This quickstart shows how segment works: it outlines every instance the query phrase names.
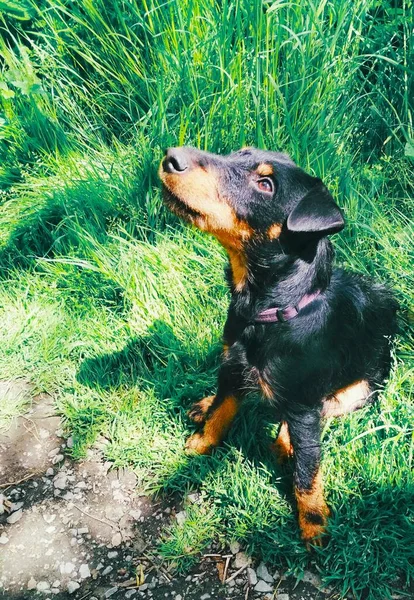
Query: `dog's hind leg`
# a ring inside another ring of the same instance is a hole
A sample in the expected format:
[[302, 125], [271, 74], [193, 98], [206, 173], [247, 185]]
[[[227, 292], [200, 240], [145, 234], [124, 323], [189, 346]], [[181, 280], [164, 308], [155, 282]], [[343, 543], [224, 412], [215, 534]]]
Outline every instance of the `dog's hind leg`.
[[318, 410], [308, 411], [301, 413], [289, 414], [288, 419], [289, 431], [295, 459], [294, 482], [298, 511], [298, 519], [302, 537], [308, 546], [312, 543], [321, 545], [321, 536], [325, 531], [329, 510], [324, 499], [323, 486], [320, 465], [321, 452], [320, 443], [320, 416]]
[[286, 421], [282, 421], [279, 431], [278, 436], [272, 444], [271, 450], [275, 453], [278, 464], [284, 464], [287, 460], [293, 456], [293, 449], [290, 438], [289, 429], [288, 425]]
[[207, 413], [203, 431], [193, 435], [187, 440], [186, 447], [187, 451], [193, 451], [199, 454], [207, 454], [222, 441], [230, 427], [233, 420], [238, 411], [238, 403], [234, 395], [221, 396], [217, 395], [212, 400], [208, 399], [209, 407]]

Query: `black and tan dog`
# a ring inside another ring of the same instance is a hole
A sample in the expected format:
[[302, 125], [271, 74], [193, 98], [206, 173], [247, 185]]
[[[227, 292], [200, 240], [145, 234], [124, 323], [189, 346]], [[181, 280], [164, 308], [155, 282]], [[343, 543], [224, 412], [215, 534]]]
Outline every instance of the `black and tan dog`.
[[345, 225], [341, 211], [320, 179], [312, 177], [296, 166], [287, 155], [247, 148], [224, 157], [186, 147], [169, 149], [161, 163], [160, 172], [166, 203], [175, 213], [217, 238], [228, 252], [230, 265], [228, 276], [231, 293], [231, 300], [224, 332], [224, 349], [216, 396], [205, 398], [193, 406], [188, 415], [203, 428], [188, 440], [187, 447], [204, 455], [220, 443], [228, 430], [245, 394], [255, 385], [265, 401], [273, 407], [275, 419], [282, 424], [274, 447], [280, 460], [294, 457], [294, 482], [302, 537], [307, 542], [319, 542], [330, 512], [324, 500], [320, 466], [320, 442], [321, 418], [340, 415], [361, 407], [373, 399], [376, 390], [388, 374], [390, 363], [390, 340], [395, 331], [397, 304], [386, 288], [358, 275], [332, 268], [333, 250], [327, 236], [339, 232]]

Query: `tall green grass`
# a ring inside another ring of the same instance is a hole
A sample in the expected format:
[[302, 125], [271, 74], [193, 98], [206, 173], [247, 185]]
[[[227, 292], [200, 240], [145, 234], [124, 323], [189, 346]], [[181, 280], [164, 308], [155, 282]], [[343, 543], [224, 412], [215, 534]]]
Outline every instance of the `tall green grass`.
[[393, 370], [379, 406], [363, 410], [340, 421], [328, 421], [324, 431], [324, 463], [328, 500], [333, 509], [328, 546], [312, 556], [325, 581], [335, 585], [340, 593], [374, 600], [390, 597], [397, 577], [400, 589], [411, 580], [414, 545], [413, 516], [413, 263], [412, 178], [414, 147], [412, 112], [413, 84], [412, 1], [337, 0], [295, 3], [240, 0], [127, 1], [3, 0], [0, 18], [0, 332], [0, 378], [29, 378], [35, 392], [45, 390], [54, 394], [68, 431], [74, 435], [74, 456], [79, 458], [101, 433], [110, 440], [105, 453], [115, 464], [135, 467], [141, 482], [151, 493], [185, 493], [194, 487], [201, 492], [201, 503], [190, 507], [184, 526], [173, 525], [160, 539], [160, 552], [184, 570], [213, 539], [240, 539], [253, 554], [281, 566], [299, 577], [310, 560], [299, 539], [290, 499], [289, 477], [274, 465], [267, 449], [273, 428], [266, 414], [253, 403], [239, 417], [226, 445], [211, 457], [187, 458], [182, 449], [190, 428], [185, 412], [194, 400], [213, 392], [228, 298], [222, 275], [225, 255], [213, 240], [184, 227], [162, 207], [156, 172], [164, 147], [186, 143], [220, 153], [251, 145], [287, 151], [301, 166], [323, 178], [346, 213], [348, 226], [336, 240], [338, 262], [391, 283], [401, 304], [401, 331], [396, 343]]

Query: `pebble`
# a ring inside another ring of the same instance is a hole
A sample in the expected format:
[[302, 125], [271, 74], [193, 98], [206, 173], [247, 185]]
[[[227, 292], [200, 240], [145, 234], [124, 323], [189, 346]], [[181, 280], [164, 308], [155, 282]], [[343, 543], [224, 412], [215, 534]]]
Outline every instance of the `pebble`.
[[53, 588], [57, 588], [60, 587], [60, 583], [62, 583], [58, 580], [55, 580], [52, 585]]
[[182, 526], [184, 523], [186, 519], [187, 515], [185, 511], [181, 511], [177, 513], [176, 514], [176, 519], [179, 526]]
[[322, 586], [322, 583], [320, 577], [316, 574], [313, 573], [309, 571], [305, 571], [304, 574], [303, 578], [303, 582], [308, 583], [318, 588]]
[[179, 594], [177, 595], [176, 595], [174, 600], [182, 600], [182, 596]]
[[45, 475], [47, 476], [45, 477], [50, 477], [54, 475], [54, 471], [51, 467], [47, 469]]
[[54, 465], [58, 463], [63, 461], [64, 459], [64, 455], [62, 454], [57, 454], [52, 460], [52, 464]]
[[75, 581], [72, 581], [72, 580], [68, 582], [67, 586], [67, 590], [69, 593], [70, 594], [74, 593], [76, 590], [80, 588], [80, 584]]
[[118, 557], [118, 552], [116, 551], [111, 551], [113, 552], [109, 552], [108, 555], [107, 555], [109, 559], [112, 559], [116, 557], [117, 555]]
[[48, 453], [48, 457], [53, 458], [57, 455], [58, 455], [60, 451], [60, 447], [58, 447], [53, 449]]
[[200, 598], [200, 600], [209, 600], [211, 597], [209, 593], [207, 593], [203, 594]]
[[262, 580], [263, 580], [268, 583], [273, 583], [274, 580], [272, 576], [263, 562], [261, 562], [257, 568], [256, 571], [257, 577]]
[[75, 486], [75, 488], [80, 489], [86, 489], [87, 485], [86, 482], [82, 481], [78, 482]]
[[109, 589], [105, 592], [105, 598], [108, 598], [115, 594], [118, 590], [118, 588], [119, 587], [115, 586]]
[[72, 573], [75, 568], [75, 566], [74, 564], [70, 562], [65, 562], [67, 563], [61, 563], [60, 566], [60, 570], [61, 574], [68, 574]]
[[112, 546], [115, 547], [119, 546], [122, 542], [122, 536], [120, 532], [117, 532], [112, 536], [111, 543]]
[[129, 514], [134, 520], [138, 520], [141, 517], [142, 513], [142, 511], [138, 509], [134, 510], [131, 510], [130, 509]]
[[251, 568], [248, 568], [247, 571], [250, 584], [250, 585], [254, 586], [256, 585], [258, 580], [257, 577], [255, 570]]
[[89, 532], [89, 531], [88, 527], [82, 527], [84, 528], [80, 528], [77, 530], [77, 534], [80, 535], [88, 534]]
[[277, 599], [278, 600], [289, 600], [289, 594], [285, 593], [281, 593], [283, 594], [278, 594]]
[[62, 490], [66, 489], [67, 484], [67, 480], [66, 476], [58, 476], [54, 481], [54, 487], [60, 490]]
[[11, 504], [9, 509], [11, 513], [12, 513], [22, 508], [24, 503], [22, 501], [20, 502], [16, 502]]
[[22, 516], [22, 509], [20, 509], [13, 513], [6, 519], [7, 523], [12, 524], [13, 524], [20, 520]]
[[36, 580], [32, 577], [31, 577], [28, 582], [27, 585], [27, 589], [30, 590], [36, 589], [37, 584]]
[[43, 516], [44, 521], [49, 524], [50, 524], [55, 520], [56, 516], [55, 514], [50, 514], [44, 513]]
[[0, 537], [0, 544], [4, 544], [8, 543], [9, 539], [6, 534], [7, 533], [3, 532]]
[[130, 598], [134, 595], [135, 595], [136, 591], [135, 589], [132, 589], [128, 590], [125, 594], [125, 598], [129, 599]]
[[234, 555], [235, 555], [240, 552], [241, 548], [239, 543], [237, 541], [233, 541], [235, 542], [230, 543], [230, 552]]
[[235, 565], [236, 569], [240, 569], [240, 568], [248, 566], [250, 564], [251, 560], [244, 552], [239, 552], [236, 554]]
[[38, 592], [49, 592], [50, 588], [50, 584], [46, 581], [41, 581], [37, 584], [36, 588]]
[[[265, 593], [268, 592], [272, 592], [273, 588], [268, 583], [263, 580], [261, 580], [255, 585], [254, 590], [257, 592]], [[278, 599], [280, 600], [280, 596], [278, 596]]]
[[72, 448], [74, 444], [73, 438], [71, 435], [68, 439], [67, 437], [66, 444], [68, 448]]
[[[113, 567], [111, 566], [107, 566], [102, 572], [102, 574], [103, 576], [109, 574], [113, 569]], [[99, 564], [98, 567], [99, 569]]]
[[91, 574], [88, 564], [82, 564], [79, 569], [79, 574], [82, 579], [90, 578]]

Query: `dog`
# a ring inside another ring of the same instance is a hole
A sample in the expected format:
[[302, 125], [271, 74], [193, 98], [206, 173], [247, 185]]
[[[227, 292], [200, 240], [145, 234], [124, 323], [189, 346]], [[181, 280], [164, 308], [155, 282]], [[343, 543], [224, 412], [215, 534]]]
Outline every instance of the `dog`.
[[396, 329], [397, 302], [386, 287], [358, 274], [333, 267], [334, 252], [328, 237], [342, 230], [345, 223], [343, 213], [321, 180], [306, 173], [285, 154], [248, 148], [223, 156], [187, 147], [167, 149], [159, 170], [165, 204], [178, 216], [217, 238], [227, 251], [229, 260], [227, 275], [231, 296], [223, 339], [224, 344], [216, 394], [194, 404], [188, 415], [201, 429], [187, 440], [187, 450], [206, 455], [223, 440], [247, 392], [255, 387], [274, 414], [275, 422], [280, 422], [279, 434], [273, 445], [279, 461], [283, 462], [292, 457], [294, 462], [294, 487], [301, 535], [306, 545], [321, 545], [330, 511], [325, 501], [321, 473], [321, 420], [325, 417], [336, 417], [357, 409], [372, 401], [389, 372], [391, 361], [391, 341]]

